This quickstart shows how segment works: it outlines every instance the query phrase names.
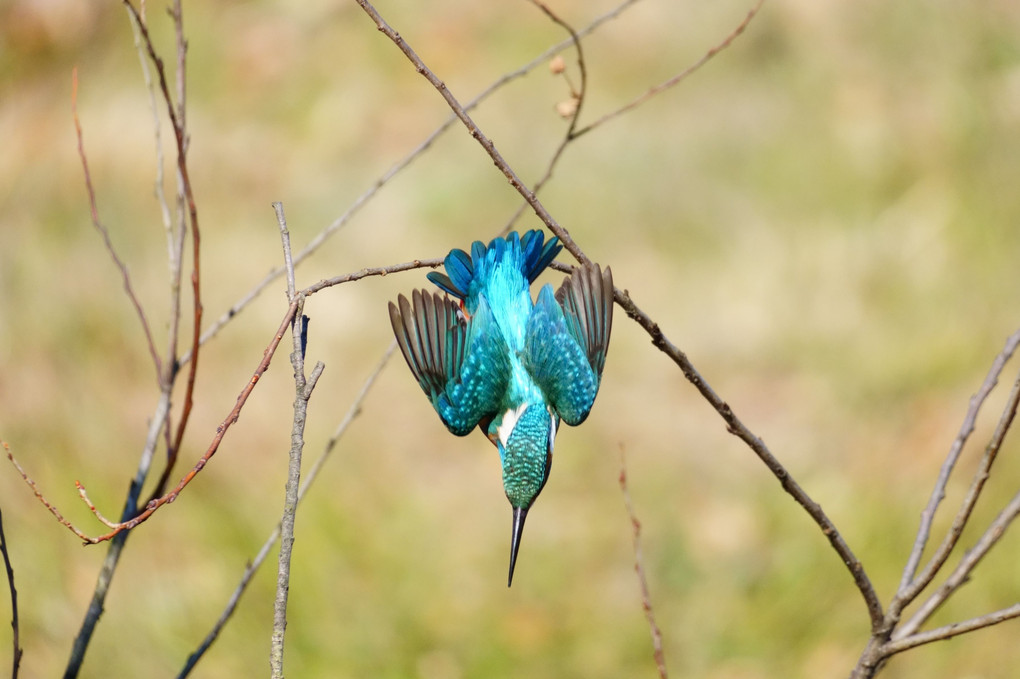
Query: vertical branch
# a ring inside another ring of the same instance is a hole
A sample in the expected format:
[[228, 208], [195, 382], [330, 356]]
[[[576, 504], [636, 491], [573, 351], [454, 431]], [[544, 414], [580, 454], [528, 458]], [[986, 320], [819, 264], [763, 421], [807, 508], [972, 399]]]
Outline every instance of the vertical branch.
[[3, 529], [2, 510], [0, 510], [0, 552], [3, 558], [10, 592], [12, 616], [12, 643], [13, 647], [11, 679], [17, 679], [23, 650], [20, 646], [19, 639], [19, 623], [17, 599], [17, 591], [15, 585], [15, 577], [7, 546], [7, 541]]
[[270, 655], [271, 676], [275, 679], [283, 679], [283, 655], [290, 573], [290, 566], [294, 537], [294, 528], [300, 483], [301, 457], [304, 443], [303, 434], [307, 416], [307, 406], [316, 383], [324, 368], [322, 363], [318, 362], [306, 381], [304, 371], [304, 356], [308, 318], [302, 314], [304, 298], [295, 295], [295, 284], [290, 242], [282, 205], [278, 202], [273, 205], [276, 212], [280, 229], [288, 275], [288, 296], [292, 305], [296, 303], [297, 307], [292, 323], [293, 351], [290, 358], [294, 369], [295, 391], [294, 413], [284, 509], [280, 526], [281, 546], [280, 550]]

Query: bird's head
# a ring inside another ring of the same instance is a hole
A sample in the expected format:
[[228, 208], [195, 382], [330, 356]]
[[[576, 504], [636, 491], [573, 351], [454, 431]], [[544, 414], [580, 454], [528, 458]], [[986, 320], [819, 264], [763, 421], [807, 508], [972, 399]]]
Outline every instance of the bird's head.
[[512, 540], [508, 587], [511, 583], [524, 524], [528, 511], [546, 483], [551, 466], [553, 447], [559, 418], [543, 404], [524, 404], [518, 408], [508, 410], [490, 425], [490, 436], [500, 452], [504, 489], [513, 511]]

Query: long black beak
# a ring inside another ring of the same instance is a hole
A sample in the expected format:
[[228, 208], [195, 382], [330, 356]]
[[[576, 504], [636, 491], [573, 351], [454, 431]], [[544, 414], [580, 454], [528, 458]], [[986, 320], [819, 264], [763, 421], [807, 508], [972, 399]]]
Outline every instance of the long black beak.
[[512, 538], [508, 582], [508, 587], [511, 586], [522, 533], [528, 510], [520, 508], [514, 507], [513, 512]]

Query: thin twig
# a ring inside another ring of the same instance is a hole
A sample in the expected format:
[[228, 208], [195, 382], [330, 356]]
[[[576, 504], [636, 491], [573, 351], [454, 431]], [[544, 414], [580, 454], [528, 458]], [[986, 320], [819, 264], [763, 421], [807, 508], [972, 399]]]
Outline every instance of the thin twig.
[[697, 71], [719, 53], [731, 45], [747, 28], [762, 7], [764, 0], [758, 0], [754, 6], [750, 9], [743, 20], [724, 40], [710, 49], [697, 61], [676, 75], [650, 89], [627, 104], [602, 116], [593, 122], [576, 131], [573, 137], [579, 137], [607, 122], [642, 105], [655, 96], [675, 86]]
[[[555, 23], [565, 29], [570, 36], [571, 43], [576, 50], [578, 67], [580, 74], [580, 86], [576, 90], [570, 84], [571, 95], [576, 102], [569, 124], [563, 138], [554, 151], [543, 174], [531, 189], [536, 195], [551, 178], [555, 168], [569, 144], [573, 141], [579, 118], [587, 93], [587, 69], [581, 42], [581, 33], [577, 32], [544, 4], [538, 0], [529, 0]], [[525, 201], [520, 204], [501, 231], [500, 236], [508, 233], [527, 208], [529, 204]]]
[[162, 361], [157, 352], [145, 312], [133, 288], [127, 267], [117, 253], [112, 243], [108, 230], [99, 217], [95, 193], [92, 182], [83, 141], [83, 134], [77, 110], [77, 96], [78, 86], [77, 67], [72, 70], [72, 87], [71, 106], [76, 133], [79, 156], [82, 164], [92, 223], [99, 233], [110, 256], [121, 275], [123, 288], [139, 319], [156, 372], [157, 379], [162, 379]]
[[23, 480], [29, 487], [35, 496], [52, 515], [63, 525], [73, 532], [84, 541], [88, 541], [89, 537], [72, 524], [69, 520], [65, 518], [55, 505], [49, 502], [39, 489], [36, 483], [25, 471], [13, 454], [7, 441], [0, 441], [6, 452], [7, 457]]
[[1008, 620], [1020, 617], [1020, 602], [1009, 607], [977, 617], [943, 626], [935, 629], [910, 635], [888, 643], [882, 647], [886, 657], [925, 644], [949, 638], [995, 625]]
[[[825, 512], [799, 485], [763, 442], [736, 415], [731, 408], [709, 385], [685, 355], [662, 332], [658, 325], [632, 301], [628, 293], [617, 288], [615, 292], [616, 302], [651, 336], [653, 344], [675, 362], [686, 377], [710, 403], [727, 425], [728, 431], [744, 441], [780, 482], [783, 489], [797, 501], [817, 524], [849, 571], [865, 603], [873, 630], [882, 624], [883, 609], [873, 586], [863, 566]], [[495, 147], [492, 141], [481, 131], [447, 87], [420, 58], [406, 41], [385, 20], [368, 0], [355, 0], [376, 24], [377, 28], [401, 50], [420, 74], [432, 84], [482, 147], [511, 184], [531, 206], [537, 215], [580, 263], [587, 263], [591, 260], [575, 243], [569, 233], [553, 218], [531, 190], [525, 186]]]
[[12, 615], [12, 643], [13, 647], [11, 679], [17, 679], [19, 671], [23, 650], [20, 646], [19, 639], [20, 628], [19, 623], [17, 593], [15, 582], [15, 576], [8, 549], [8, 545], [3, 528], [2, 510], [0, 510], [0, 553], [3, 557], [10, 594]]
[[619, 482], [625, 505], [633, 528], [633, 544], [635, 559], [634, 568], [638, 578], [641, 591], [643, 608], [650, 630], [653, 646], [653, 656], [661, 679], [667, 679], [668, 675], [663, 649], [661, 632], [657, 624], [655, 617], [643, 563], [643, 556], [641, 544], [641, 525], [634, 510], [627, 483], [626, 460], [625, 453], [621, 445], [620, 458], [621, 469], [619, 476]]
[[288, 298], [288, 302], [293, 302], [296, 290], [294, 264], [291, 250], [290, 235], [287, 226], [283, 206], [281, 202], [273, 202], [272, 206], [277, 217], [278, 223], [281, 233], [282, 244], [285, 264]]
[[[913, 633], [939, 608], [952, 593], [968, 580], [971, 573], [978, 563], [999, 540], [1020, 511], [1020, 492], [989, 526], [976, 545], [965, 553], [960, 563], [942, 586], [926, 600], [916, 613], [893, 634], [893, 638], [902, 638]], [[964, 504], [972, 506], [984, 482], [988, 478], [991, 465], [1015, 417], [1020, 401], [1020, 377], [1017, 378], [1000, 419], [988, 445], [983, 459]], [[959, 524], [955, 523], [950, 533], [956, 535], [952, 541], [954, 546], [969, 515], [969, 509]]]
[[[891, 612], [897, 613], [912, 601], [932, 580], [937, 572], [949, 557], [976, 502], [985, 477], [977, 476], [972, 488], [959, 511], [952, 527], [924, 570], [918, 577], [914, 577], [929, 536], [936, 511], [944, 497], [949, 478], [970, 435], [974, 431], [976, 419], [983, 404], [996, 385], [1005, 365], [1020, 344], [1020, 330], [1007, 339], [1005, 347], [995, 359], [980, 389], [971, 398], [966, 416], [943, 464], [927, 505], [921, 515], [921, 521], [912, 551], [903, 572], [896, 597], [890, 605]], [[992, 460], [985, 456], [989, 467]]]
[[372, 276], [385, 276], [392, 273], [396, 273], [421, 268], [436, 268], [443, 264], [443, 258], [435, 258], [431, 259], [418, 260], [382, 267], [370, 267], [354, 272], [322, 280], [298, 292], [298, 296], [307, 297], [326, 288], [344, 283], [356, 281]]
[[280, 528], [278, 524], [269, 537], [265, 542], [253, 560], [248, 563], [242, 576], [241, 580], [228, 601], [224, 610], [212, 629], [195, 651], [190, 655], [181, 671], [178, 675], [178, 679], [188, 677], [199, 661], [218, 638], [220, 633], [234, 613], [242, 595], [247, 588], [254, 574], [268, 556], [271, 549], [279, 536]]
[[175, 238], [171, 214], [164, 187], [164, 158], [162, 144], [162, 128], [156, 96], [155, 85], [152, 79], [145, 48], [142, 42], [140, 29], [133, 15], [129, 14], [135, 46], [138, 55], [143, 77], [149, 97], [149, 104], [153, 119], [153, 132], [155, 144], [156, 170], [156, 176], [154, 184], [154, 191], [161, 213], [164, 229], [166, 233], [168, 262], [172, 263], [174, 259], [174, 246]]
[[[167, 243], [170, 302], [169, 306], [166, 357], [176, 357], [179, 334], [181, 301], [180, 284], [185, 233], [184, 196], [179, 173], [176, 173], [178, 187], [176, 201], [178, 219], [175, 226], [164, 188], [165, 176], [161, 121], [156, 96], [155, 84], [152, 78], [147, 54], [142, 38], [140, 27], [134, 15], [128, 12], [134, 40], [147, 92], [153, 120], [153, 132], [155, 144], [156, 175], [154, 183], [154, 191], [160, 210]], [[168, 407], [160, 409], [162, 413], [159, 418], [167, 450], [167, 460], [163, 471], [152, 493], [152, 499], [162, 494], [177, 459], [177, 450], [173, 448], [171, 411]], [[176, 360], [167, 360], [160, 378], [160, 387], [168, 404], [177, 370]], [[152, 460], [146, 460], [140, 466], [140, 470], [144, 470], [143, 480], [147, 475]], [[182, 98], [183, 87], [178, 87], [178, 98]], [[144, 4], [140, 15], [144, 20]], [[180, 38], [177, 49], [182, 52]], [[178, 33], [182, 32], [182, 27], [178, 25]]]
[[[254, 558], [247, 565], [239, 583], [230, 597], [224, 610], [210, 632], [195, 651], [188, 658], [177, 679], [183, 679], [189, 675], [201, 658], [216, 640], [224, 627], [236, 609], [242, 595], [247, 588], [254, 574], [267, 557], [272, 547], [279, 538], [281, 526], [278, 522]], [[394, 352], [397, 344], [393, 341], [376, 367], [366, 380], [352, 404], [317, 459], [302, 480], [297, 499], [299, 504], [318, 476], [338, 442], [354, 419], [360, 414], [365, 399]]]

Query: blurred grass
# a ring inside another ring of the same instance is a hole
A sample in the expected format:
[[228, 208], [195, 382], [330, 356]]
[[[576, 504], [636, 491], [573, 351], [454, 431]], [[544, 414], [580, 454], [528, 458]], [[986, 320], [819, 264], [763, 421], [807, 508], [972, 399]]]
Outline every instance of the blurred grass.
[[[685, 84], [572, 145], [542, 199], [596, 261], [604, 262], [837, 522], [887, 602], [912, 541], [917, 517], [968, 403], [1007, 334], [1016, 329], [1020, 151], [1020, 13], [1014, 2], [823, 3], [775, 0], [738, 42]], [[467, 677], [655, 676], [634, 572], [629, 525], [617, 484], [620, 446], [626, 447], [632, 496], [644, 527], [645, 564], [672, 674], [717, 679], [845, 676], [866, 640], [866, 610], [824, 538], [637, 328], [620, 315], [600, 401], [585, 426], [560, 432], [555, 473], [531, 517], [513, 590], [503, 588], [510, 524], [494, 453], [478, 436], [459, 440], [446, 433], [396, 358], [298, 516], [286, 659], [292, 676]], [[126, 18], [116, 4], [10, 1], [0, 11], [0, 430], [44, 490], [76, 523], [98, 529], [75, 499], [75, 478], [110, 515], [119, 508], [157, 395], [141, 334], [88, 215], [70, 112], [70, 70], [79, 67], [79, 108], [100, 211], [147, 307], [157, 339], [165, 333], [165, 245], [154, 200], [151, 116]], [[294, 242], [303, 245], [448, 115], [446, 107], [352, 3], [188, 4], [190, 160], [203, 229], [206, 319], [218, 316], [281, 259], [270, 201], [284, 201]], [[283, 349], [213, 462], [179, 500], [131, 536], [83, 676], [173, 676], [209, 628], [282, 507], [292, 387]], [[497, 230], [519, 202], [471, 139], [457, 129], [403, 174], [298, 272], [302, 283], [360, 268], [443, 254]], [[20, 589], [25, 677], [60, 672], [85, 609], [105, 548], [83, 548], [49, 517], [10, 471], [0, 475], [0, 495]], [[748, 9], [742, 2], [668, 3], [647, 0], [585, 41], [591, 88], [584, 116], [590, 121], [692, 62], [731, 29]], [[379, 7], [462, 100], [563, 36], [527, 4], [391, 2]], [[416, 272], [343, 286], [310, 299], [310, 358], [328, 364], [310, 407], [306, 457], [316, 455], [390, 340], [385, 302], [424, 280]], [[229, 409], [284, 311], [281, 282], [206, 347], [185, 458], [194, 459]], [[539, 176], [565, 125], [552, 110], [565, 88], [542, 68], [493, 97], [474, 117], [525, 179]], [[1013, 623], [895, 658], [883, 677], [1007, 677], [1019, 660]], [[256, 676], [265, 672], [276, 564], [270, 559], [195, 676]], [[1016, 602], [1016, 536], [1008, 535], [936, 625]], [[1016, 488], [1016, 444], [1007, 445], [975, 519], [987, 523]], [[577, 26], [612, 4], [564, 1], [552, 6]], [[988, 435], [1005, 393], [996, 393], [979, 424], [975, 443]], [[149, 6], [154, 31], [168, 55], [170, 35], [159, 5]], [[958, 502], [976, 457], [971, 450], [945, 506]]]

